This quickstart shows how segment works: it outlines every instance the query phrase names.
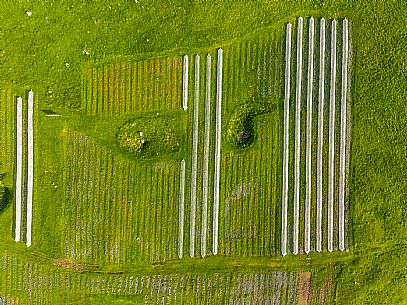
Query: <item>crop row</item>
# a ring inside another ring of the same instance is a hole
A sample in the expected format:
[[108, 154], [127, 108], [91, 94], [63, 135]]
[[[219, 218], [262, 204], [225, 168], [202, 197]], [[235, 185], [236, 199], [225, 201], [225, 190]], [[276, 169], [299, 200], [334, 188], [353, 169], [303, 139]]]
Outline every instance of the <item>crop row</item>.
[[221, 209], [220, 236], [220, 252], [227, 255], [248, 256], [270, 256], [275, 254], [276, 234], [276, 218], [277, 198], [276, 194], [279, 184], [280, 177], [277, 168], [280, 156], [279, 145], [279, 132], [278, 119], [273, 119], [269, 117], [260, 118], [255, 129], [258, 136], [256, 147], [244, 153], [225, 153], [222, 159], [223, 179], [221, 187], [223, 191], [222, 200], [225, 206]]
[[3, 255], [0, 277], [0, 296], [6, 304], [88, 304], [91, 299], [95, 300], [107, 298], [110, 294], [114, 299], [139, 300], [149, 304], [187, 304], [206, 303], [221, 304], [250, 303], [297, 304], [301, 296], [300, 285], [309, 285], [312, 278], [308, 277], [308, 283], [304, 283], [304, 273], [275, 271], [264, 273], [247, 272], [225, 273], [214, 273], [206, 275], [189, 273], [185, 274], [157, 274], [133, 276], [129, 274], [113, 275], [97, 273], [86, 273], [70, 272], [60, 267], [49, 267], [39, 264], [24, 262], [9, 255]]
[[64, 254], [66, 258], [90, 262], [100, 262], [109, 263], [128, 262], [136, 260], [146, 260], [156, 261], [175, 258], [177, 254], [178, 231], [176, 230], [178, 223], [178, 180], [179, 168], [175, 163], [137, 164], [129, 160], [117, 157], [109, 150], [99, 146], [86, 136], [74, 131], [69, 131], [66, 155], [67, 160], [66, 189], [67, 200], [64, 207], [67, 232], [64, 248]]
[[272, 97], [276, 98], [280, 96], [281, 91], [280, 84], [281, 57], [279, 31], [267, 31], [245, 39], [237, 43], [230, 45], [224, 47], [225, 58], [224, 73], [224, 104], [224, 108], [228, 112], [233, 110], [237, 105], [250, 100], [260, 98]]
[[156, 58], [156, 59], [141, 61], [133, 63], [114, 64], [110, 64], [100, 67], [89, 67], [84, 69], [83, 73], [82, 106], [82, 110], [91, 115], [115, 115], [132, 114], [138, 112], [143, 112], [161, 110], [169, 110], [178, 109], [181, 97], [181, 87], [177, 84], [181, 83], [182, 71], [182, 64], [180, 58]]

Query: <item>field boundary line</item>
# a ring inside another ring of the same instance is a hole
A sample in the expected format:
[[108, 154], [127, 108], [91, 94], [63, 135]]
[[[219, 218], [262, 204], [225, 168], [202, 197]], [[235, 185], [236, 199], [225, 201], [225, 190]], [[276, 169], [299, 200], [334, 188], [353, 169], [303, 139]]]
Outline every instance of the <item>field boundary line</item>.
[[218, 227], [219, 205], [219, 197], [220, 175], [220, 169], [221, 147], [221, 117], [222, 89], [222, 78], [223, 50], [220, 48], [217, 53], [218, 54], [217, 63], [217, 74], [216, 109], [216, 130], [215, 153], [215, 159], [214, 182], [214, 193], [213, 232], [213, 254], [216, 255], [218, 251]]
[[283, 172], [282, 195], [282, 217], [281, 240], [281, 252], [284, 257], [287, 253], [287, 216], [288, 194], [288, 176], [289, 154], [289, 112], [290, 90], [290, 73], [291, 65], [290, 67], [291, 53], [291, 40], [292, 24], [288, 23], [286, 27], [286, 49], [285, 86], [284, 109], [284, 140], [283, 163]]

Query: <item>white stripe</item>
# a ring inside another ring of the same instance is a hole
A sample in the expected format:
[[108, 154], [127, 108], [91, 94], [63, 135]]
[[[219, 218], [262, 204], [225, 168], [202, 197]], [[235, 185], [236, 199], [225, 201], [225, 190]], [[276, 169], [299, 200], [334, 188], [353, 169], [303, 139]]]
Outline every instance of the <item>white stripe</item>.
[[322, 250], [322, 212], [323, 206], [322, 202], [323, 186], [323, 146], [324, 112], [325, 90], [324, 89], [325, 75], [325, 19], [321, 19], [320, 26], [320, 56], [319, 83], [319, 93], [318, 126], [317, 160], [317, 195], [316, 228], [316, 250], [320, 253]]
[[178, 257], [181, 258], [183, 257], [183, 247], [184, 225], [184, 200], [185, 178], [185, 160], [183, 159], [181, 160], [180, 171], [180, 183], [179, 204], [179, 222], [178, 243]]
[[187, 108], [188, 100], [188, 77], [189, 62], [188, 55], [185, 55], [183, 58], [183, 106], [184, 112]]
[[190, 257], [194, 257], [195, 247], [195, 228], [196, 206], [196, 186], [197, 178], [198, 156], [198, 138], [199, 132], [198, 128], [199, 118], [199, 82], [200, 56], [197, 54], [195, 57], [195, 72], [194, 95], [194, 114], [193, 137], [193, 142], [192, 161], [191, 168], [192, 166], [191, 177], [191, 201], [190, 224]]
[[22, 98], [18, 96], [17, 101], [17, 110], [16, 117], [17, 115], [17, 120], [16, 153], [16, 213], [15, 236], [15, 240], [16, 242], [20, 241], [21, 237], [21, 217], [22, 195], [22, 136], [23, 130], [22, 123]]
[[346, 153], [346, 137], [347, 129], [346, 131], [347, 119], [347, 84], [348, 62], [348, 20], [344, 18], [343, 23], [343, 39], [342, 72], [342, 84], [341, 107], [341, 134], [340, 153], [340, 157], [339, 184], [339, 248], [341, 251], [345, 250], [344, 226], [345, 226], [344, 210], [345, 192], [345, 175]]
[[334, 193], [335, 155], [335, 110], [336, 88], [336, 20], [333, 20], [332, 25], [331, 52], [331, 70], [330, 93], [330, 102], [329, 125], [329, 145], [328, 168], [328, 251], [333, 252], [333, 226], [334, 218], [333, 220]]
[[288, 176], [289, 154], [289, 110], [290, 88], [290, 70], [291, 48], [291, 40], [292, 24], [288, 22], [286, 29], [286, 52], [285, 75], [285, 87], [284, 110], [284, 142], [283, 165], [283, 171], [282, 194], [282, 215], [281, 248], [281, 252], [284, 257], [287, 253], [287, 216], [288, 194]]
[[216, 255], [218, 251], [218, 227], [219, 205], [219, 196], [220, 174], [221, 134], [221, 113], [222, 91], [222, 74], [223, 54], [223, 50], [219, 48], [218, 52], [217, 67], [217, 81], [216, 104], [216, 130], [215, 153], [215, 159], [214, 182], [214, 197], [213, 234], [213, 254]]
[[313, 90], [314, 62], [314, 20], [311, 16], [309, 27], [309, 45], [308, 60], [307, 93], [307, 123], [306, 158], [306, 187], [305, 210], [305, 214], [304, 221], [305, 219], [304, 245], [304, 251], [309, 254], [310, 250], [310, 244], [311, 222], [310, 218], [311, 210], [312, 181], [312, 114], [313, 116], [312, 109]]
[[202, 211], [202, 225], [201, 248], [201, 255], [203, 258], [206, 254], [206, 246], [207, 224], [207, 215], [208, 193], [209, 166], [210, 140], [211, 106], [211, 55], [207, 53], [206, 64], [206, 88], [205, 111], [204, 151], [203, 170], [203, 188]]
[[300, 175], [300, 146], [301, 136], [300, 132], [301, 118], [301, 97], [302, 75], [302, 46], [303, 24], [303, 17], [298, 18], [297, 43], [297, 59], [296, 82], [296, 110], [295, 133], [295, 143], [294, 178], [294, 207], [293, 240], [293, 254], [298, 254], [298, 246], [299, 224], [299, 217]]
[[28, 159], [27, 187], [27, 222], [26, 245], [29, 247], [32, 243], [32, 219], [33, 197], [33, 174], [34, 168], [33, 164], [34, 160], [33, 156], [34, 152], [34, 141], [33, 118], [34, 96], [33, 91], [30, 91], [28, 97], [28, 142], [27, 147], [28, 145], [28, 151], [27, 155]]

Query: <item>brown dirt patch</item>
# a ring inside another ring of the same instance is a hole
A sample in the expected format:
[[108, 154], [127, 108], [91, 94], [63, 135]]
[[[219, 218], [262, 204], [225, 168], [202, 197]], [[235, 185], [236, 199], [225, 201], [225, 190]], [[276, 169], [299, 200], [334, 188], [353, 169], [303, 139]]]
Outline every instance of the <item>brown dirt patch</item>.
[[310, 298], [311, 292], [311, 272], [301, 272], [299, 278], [298, 301], [298, 305], [307, 305], [311, 303], [311, 296]]

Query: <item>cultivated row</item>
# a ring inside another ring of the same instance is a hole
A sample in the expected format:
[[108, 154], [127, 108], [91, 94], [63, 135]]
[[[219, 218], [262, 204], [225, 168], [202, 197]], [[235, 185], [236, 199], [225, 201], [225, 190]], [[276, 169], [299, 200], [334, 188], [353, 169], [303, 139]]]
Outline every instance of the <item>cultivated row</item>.
[[12, 256], [3, 256], [1, 260], [0, 287], [0, 296], [5, 304], [72, 304], [85, 303], [90, 298], [96, 299], [105, 297], [109, 295], [118, 300], [141, 300], [147, 304], [195, 304], [199, 303], [228, 304], [250, 304], [254, 303], [269, 304], [301, 304], [310, 297], [304, 294], [301, 288], [310, 286], [311, 275], [307, 273], [273, 271], [265, 273], [246, 272], [226, 273], [214, 273], [207, 275], [199, 275], [191, 273], [180, 274], [125, 275], [114, 275], [88, 272], [89, 273], [70, 272], [59, 266], [69, 266], [80, 269], [82, 265], [73, 265], [63, 261], [55, 261], [53, 267], [30, 263], [24, 263]]
[[145, 163], [137, 163], [114, 155], [109, 149], [101, 147], [88, 137], [70, 129], [67, 139], [66, 164], [67, 170], [65, 178], [66, 184], [66, 199], [64, 209], [65, 228], [67, 228], [63, 252], [66, 258], [90, 262], [118, 263], [145, 260], [156, 261], [177, 258], [177, 247], [179, 234], [176, 229], [178, 225], [178, 180], [179, 168], [175, 162], [151, 164]]
[[159, 58], [131, 63], [115, 64], [110, 64], [100, 67], [89, 67], [84, 69], [83, 73], [82, 106], [82, 110], [91, 115], [104, 115], [108, 116], [115, 115], [132, 114], [138, 112], [142, 112], [162, 110], [174, 110], [178, 107], [182, 92], [178, 85], [181, 80], [182, 68], [183, 66], [181, 58], [176, 57], [174, 58]]

